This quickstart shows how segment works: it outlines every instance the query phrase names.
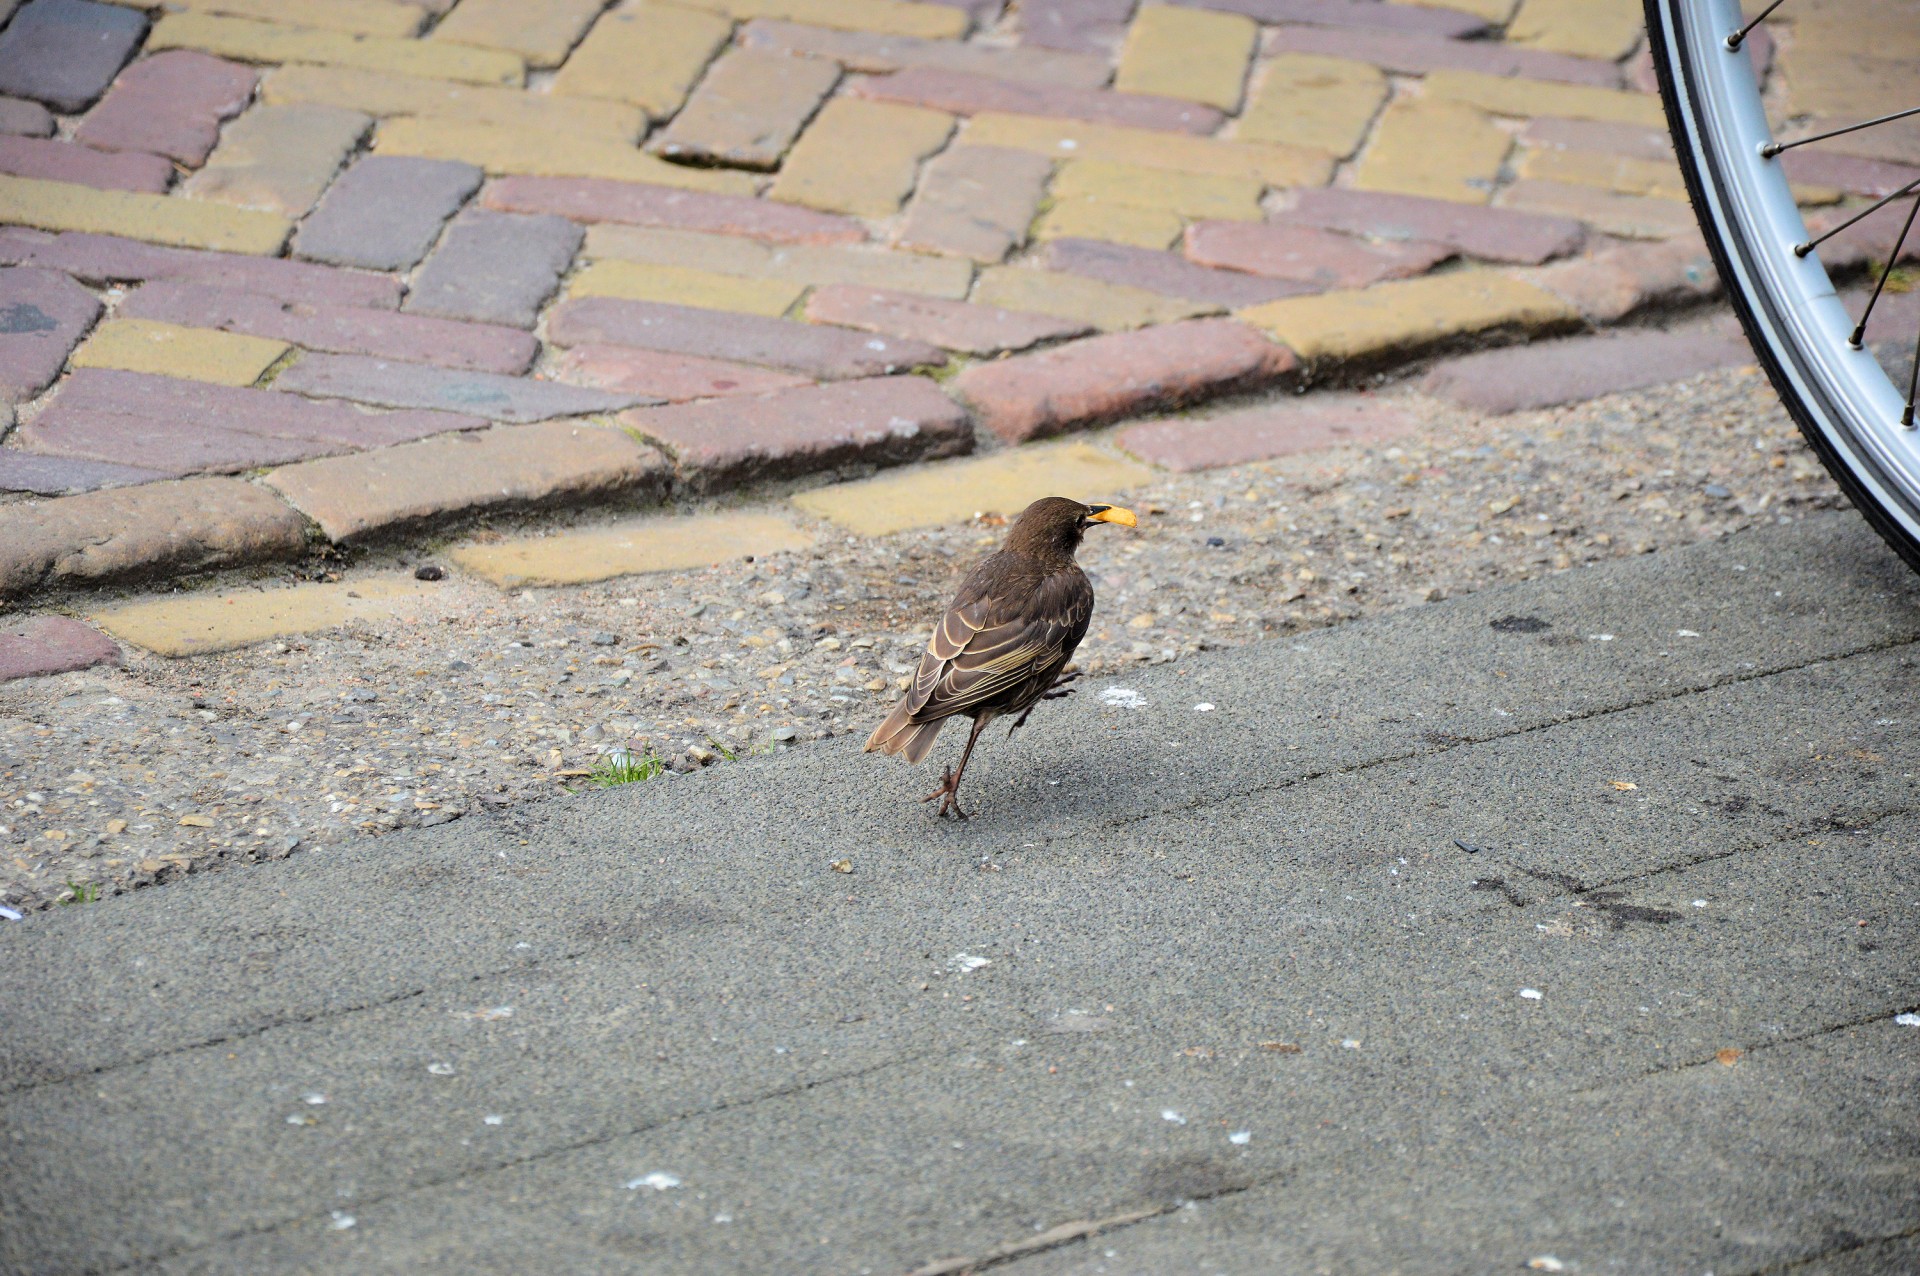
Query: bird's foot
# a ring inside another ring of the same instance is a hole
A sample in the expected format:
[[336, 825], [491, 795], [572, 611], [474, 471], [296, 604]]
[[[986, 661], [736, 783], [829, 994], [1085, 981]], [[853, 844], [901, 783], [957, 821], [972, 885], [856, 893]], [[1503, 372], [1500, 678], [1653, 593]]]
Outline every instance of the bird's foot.
[[945, 772], [942, 785], [939, 789], [923, 798], [923, 803], [942, 798], [942, 803], [937, 813], [937, 817], [945, 817], [950, 813], [959, 820], [964, 821], [970, 818], [966, 812], [959, 807], [957, 800], [957, 777], [950, 766]]
[[1050, 689], [1042, 694], [1041, 700], [1054, 700], [1073, 694], [1074, 689], [1067, 685], [1077, 680], [1082, 676], [1078, 670], [1065, 673], [1057, 678]]

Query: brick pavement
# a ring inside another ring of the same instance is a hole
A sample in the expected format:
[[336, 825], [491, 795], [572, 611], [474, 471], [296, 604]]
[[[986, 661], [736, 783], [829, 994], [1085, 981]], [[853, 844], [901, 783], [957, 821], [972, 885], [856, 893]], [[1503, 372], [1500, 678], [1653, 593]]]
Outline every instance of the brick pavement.
[[[1713, 290], [1649, 78], [1634, 0], [1184, 0], [1176, 7], [1116, 0], [471, 0], [198, 0], [164, 11], [93, 0], [26, 0], [0, 22], [0, 406], [0, 605], [38, 593], [303, 554], [517, 508], [709, 494], [773, 478], [856, 479], [872, 470], [977, 450], [1037, 448], [1004, 471], [1022, 492], [1059, 457], [1062, 483], [1087, 472], [1083, 455], [1030, 441], [1291, 380], [1326, 381], [1463, 348], [1597, 327]], [[1920, 50], [1868, 37], [1891, 0], [1821, 0], [1828, 21], [1753, 42], [1788, 111], [1831, 120], [1874, 110]], [[1118, 437], [1144, 461], [1177, 469], [1269, 456], [1352, 436], [1337, 400], [1298, 419], [1230, 418], [1215, 432], [1153, 421]], [[1792, 154], [1804, 201], [1831, 217], [1920, 175], [1920, 133], [1879, 130]], [[1602, 385], [1632, 348], [1604, 343], [1593, 350], [1441, 370], [1429, 384], [1445, 393], [1522, 404], [1528, 376]], [[1659, 376], [1733, 358], [1724, 342], [1662, 349]], [[1837, 243], [1856, 267], [1889, 250], [1864, 229]]]

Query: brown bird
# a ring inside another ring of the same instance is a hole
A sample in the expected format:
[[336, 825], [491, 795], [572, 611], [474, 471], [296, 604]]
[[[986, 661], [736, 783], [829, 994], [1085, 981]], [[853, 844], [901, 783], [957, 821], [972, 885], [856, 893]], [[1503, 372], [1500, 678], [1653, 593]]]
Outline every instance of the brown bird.
[[927, 755], [947, 718], [964, 713], [975, 721], [957, 769], [947, 768], [941, 788], [922, 800], [943, 799], [938, 814], [968, 818], [957, 802], [958, 787], [977, 738], [990, 721], [1001, 715], [1019, 714], [1008, 734], [1022, 726], [1035, 703], [1068, 694], [1062, 687], [1078, 675], [1060, 676], [1086, 631], [1095, 605], [1092, 585], [1073, 557], [1087, 527], [1098, 522], [1137, 526], [1135, 514], [1120, 507], [1049, 497], [1032, 503], [1015, 522], [1002, 548], [973, 566], [928, 644], [908, 693], [866, 742], [865, 751], [901, 755], [915, 765]]

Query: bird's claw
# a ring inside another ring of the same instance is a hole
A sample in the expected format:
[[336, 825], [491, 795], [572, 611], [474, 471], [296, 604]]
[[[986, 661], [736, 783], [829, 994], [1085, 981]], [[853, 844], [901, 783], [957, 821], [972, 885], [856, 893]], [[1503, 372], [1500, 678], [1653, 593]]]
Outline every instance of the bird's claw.
[[937, 799], [943, 799], [937, 813], [937, 817], [945, 817], [950, 813], [963, 822], [971, 817], [958, 806], [956, 777], [952, 768], [948, 767], [944, 773], [942, 787], [922, 799], [923, 803]]

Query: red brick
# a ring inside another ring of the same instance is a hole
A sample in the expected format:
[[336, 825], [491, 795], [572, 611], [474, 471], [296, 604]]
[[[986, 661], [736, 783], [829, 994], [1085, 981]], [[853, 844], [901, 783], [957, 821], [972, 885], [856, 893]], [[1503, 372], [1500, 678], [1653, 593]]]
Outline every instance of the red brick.
[[760, 19], [747, 23], [740, 31], [741, 46], [835, 60], [851, 71], [889, 73], [910, 67], [923, 66], [1002, 79], [1081, 88], [1098, 88], [1108, 82], [1112, 73], [1105, 58], [1033, 48], [1017, 48], [832, 29], [804, 24]]
[[926, 378], [907, 376], [855, 380], [758, 396], [639, 410], [621, 415], [622, 424], [664, 445], [676, 458], [682, 482], [697, 490], [712, 490], [764, 479], [815, 473], [851, 465], [889, 465], [961, 454], [971, 449], [972, 435], [965, 412]]
[[1614, 63], [1513, 46], [1497, 41], [1472, 41], [1416, 34], [1303, 26], [1277, 26], [1266, 33], [1263, 51], [1268, 55], [1296, 53], [1338, 57], [1369, 63], [1388, 71], [1420, 76], [1434, 70], [1459, 70], [1613, 88], [1621, 86], [1620, 72]]
[[112, 236], [82, 233], [49, 234], [18, 228], [0, 228], [0, 262], [53, 268], [94, 284], [173, 279], [260, 293], [290, 301], [365, 306], [387, 309], [397, 307], [401, 293], [400, 281], [392, 276], [345, 270], [275, 258], [158, 246]]
[[0, 136], [0, 172], [17, 176], [89, 186], [98, 189], [166, 193], [175, 174], [171, 163], [158, 155], [110, 153], [56, 140]]
[[1091, 338], [1040, 352], [974, 365], [954, 380], [954, 388], [977, 412], [985, 424], [1008, 442], [1019, 442], [1116, 419], [1139, 411], [1180, 406], [1231, 391], [1249, 389], [1277, 380], [1296, 365], [1292, 353], [1234, 320], [1208, 318]]
[[41, 455], [13, 447], [0, 446], [0, 492], [27, 492], [42, 495], [57, 495], [147, 482], [169, 476], [162, 472], [84, 459]]
[[1692, 232], [1660, 243], [1602, 241], [1598, 249], [1575, 259], [1514, 273], [1518, 277], [1554, 293], [1573, 305], [1590, 323], [1609, 324], [1653, 305], [1706, 301], [1720, 293], [1720, 278], [1699, 234]]
[[51, 404], [21, 434], [39, 439], [43, 450], [178, 472], [193, 467], [162, 452], [137, 457], [60, 443], [107, 436], [109, 417], [148, 422], [163, 432], [155, 447], [170, 447], [169, 433], [184, 447], [193, 447], [189, 437], [208, 430], [321, 445], [326, 452], [346, 447], [374, 447], [454, 430], [475, 430], [487, 423], [466, 413], [364, 413], [344, 403], [316, 403], [289, 393], [211, 384], [106, 368], [80, 368], [62, 383]]
[[603, 390], [641, 394], [669, 402], [769, 392], [812, 384], [807, 378], [760, 367], [714, 359], [603, 345], [585, 345], [561, 352], [555, 360], [555, 376], [559, 380]]
[[92, 294], [62, 274], [41, 269], [17, 267], [0, 269], [0, 404], [31, 398], [55, 380], [72, 350], [98, 317], [102, 305]]
[[1585, 237], [1584, 227], [1573, 219], [1404, 195], [1330, 188], [1298, 191], [1292, 209], [1274, 215], [1272, 220], [1392, 241], [1427, 241], [1450, 245], [1465, 254], [1492, 261], [1533, 264], [1574, 251]]
[[540, 347], [534, 335], [512, 327], [471, 323], [377, 309], [283, 301], [257, 294], [173, 281], [157, 281], [140, 286], [118, 309], [119, 315], [283, 340], [310, 350], [334, 353], [365, 354], [459, 369], [513, 375], [529, 370]]
[[1417, 276], [1455, 253], [1451, 246], [1419, 241], [1370, 243], [1349, 236], [1305, 226], [1224, 221], [1190, 224], [1185, 233], [1185, 252], [1193, 261], [1234, 271], [1244, 271], [1328, 289], [1362, 287], [1380, 280]]
[[1380, 441], [1417, 432], [1420, 423], [1408, 413], [1369, 395], [1321, 395], [1204, 418], [1180, 418], [1145, 422], [1125, 428], [1116, 439], [1120, 446], [1141, 459], [1181, 472], [1227, 466], [1346, 444]]
[[57, 614], [0, 618], [0, 683], [23, 678], [69, 672], [120, 660], [119, 648], [109, 637], [78, 621]]
[[175, 574], [298, 557], [306, 551], [306, 523], [271, 491], [241, 480], [200, 477], [0, 507], [0, 599], [17, 598], [42, 588], [95, 586], [149, 576]]
[[40, 103], [0, 96], [0, 133], [23, 136], [48, 137], [55, 132], [53, 116]]
[[612, 298], [588, 297], [568, 301], [555, 308], [548, 322], [548, 339], [556, 345], [610, 344], [670, 353], [713, 357], [778, 368], [823, 380], [838, 380], [889, 374], [918, 366], [944, 364], [947, 355], [934, 346], [914, 341], [758, 316]]
[[180, 422], [148, 416], [98, 414], [64, 410], [57, 405], [18, 431], [23, 446], [55, 456], [120, 460], [172, 476], [199, 473], [234, 473], [346, 450], [339, 445], [312, 440], [274, 437], [202, 423], [183, 431]]
[[239, 113], [250, 101], [259, 76], [255, 69], [191, 50], [167, 50], [133, 64], [121, 73], [100, 104], [81, 122], [74, 135], [78, 142], [104, 150], [144, 152], [168, 157], [193, 168], [203, 163], [219, 138], [220, 122]]
[[1920, 167], [1829, 152], [1803, 147], [1782, 153], [1779, 159], [1790, 181], [1803, 184], [1833, 186], [1877, 198], [1883, 197], [1920, 180]]
[[605, 222], [742, 235], [773, 242], [805, 244], [859, 243], [867, 237], [861, 224], [851, 218], [739, 196], [722, 195], [604, 179], [515, 176], [495, 179], [481, 193], [481, 204], [496, 210], [527, 213], [550, 213], [587, 223]]
[[1371, 0], [1205, 0], [1182, 0], [1190, 6], [1245, 14], [1264, 24], [1294, 24], [1423, 34], [1443, 38], [1464, 38], [1480, 35], [1488, 29], [1485, 20], [1453, 10]]
[[894, 335], [969, 354], [984, 355], [1023, 349], [1043, 341], [1082, 336], [1091, 331], [1091, 326], [1078, 321], [856, 285], [830, 285], [815, 289], [806, 301], [806, 316], [810, 321]]
[[94, 102], [138, 47], [149, 25], [145, 15], [134, 10], [86, 0], [33, 0], [19, 9], [0, 36], [0, 93], [37, 100], [62, 113], [79, 112]]
[[279, 389], [324, 398], [340, 398], [379, 406], [474, 412], [494, 421], [520, 423], [609, 412], [650, 402], [649, 396], [626, 393], [612, 393], [528, 378], [458, 371], [360, 356], [319, 354], [304, 357], [281, 374], [274, 384]]
[[846, 90], [851, 96], [922, 106], [962, 115], [993, 111], [1079, 119], [1098, 123], [1201, 134], [1213, 133], [1224, 117], [1212, 107], [1152, 95], [1017, 82], [932, 68], [912, 68], [887, 76], [857, 78]]
[[1754, 362], [1754, 355], [1736, 326], [1729, 322], [1714, 327], [1681, 332], [1641, 331], [1607, 333], [1476, 353], [1439, 364], [1422, 380], [1420, 389], [1480, 413], [1495, 414], [1549, 407], [1629, 390], [1683, 380], [1712, 369]]
[[1004, 148], [957, 145], [931, 160], [923, 170], [918, 190], [896, 239], [900, 246], [918, 251], [965, 256], [988, 263], [1000, 262], [1012, 248], [1022, 242], [1052, 174], [1052, 163], [1046, 157]]
[[1049, 242], [1043, 259], [1049, 268], [1117, 284], [1145, 289], [1162, 295], [1227, 307], [1254, 305], [1317, 290], [1313, 284], [1268, 277], [1235, 269], [1223, 270], [1190, 261], [1174, 253], [1086, 239], [1066, 238]]
[[1134, 0], [1024, 0], [1019, 7], [1020, 40], [1022, 44], [1047, 49], [1110, 56], [1117, 51], [1134, 8]]

